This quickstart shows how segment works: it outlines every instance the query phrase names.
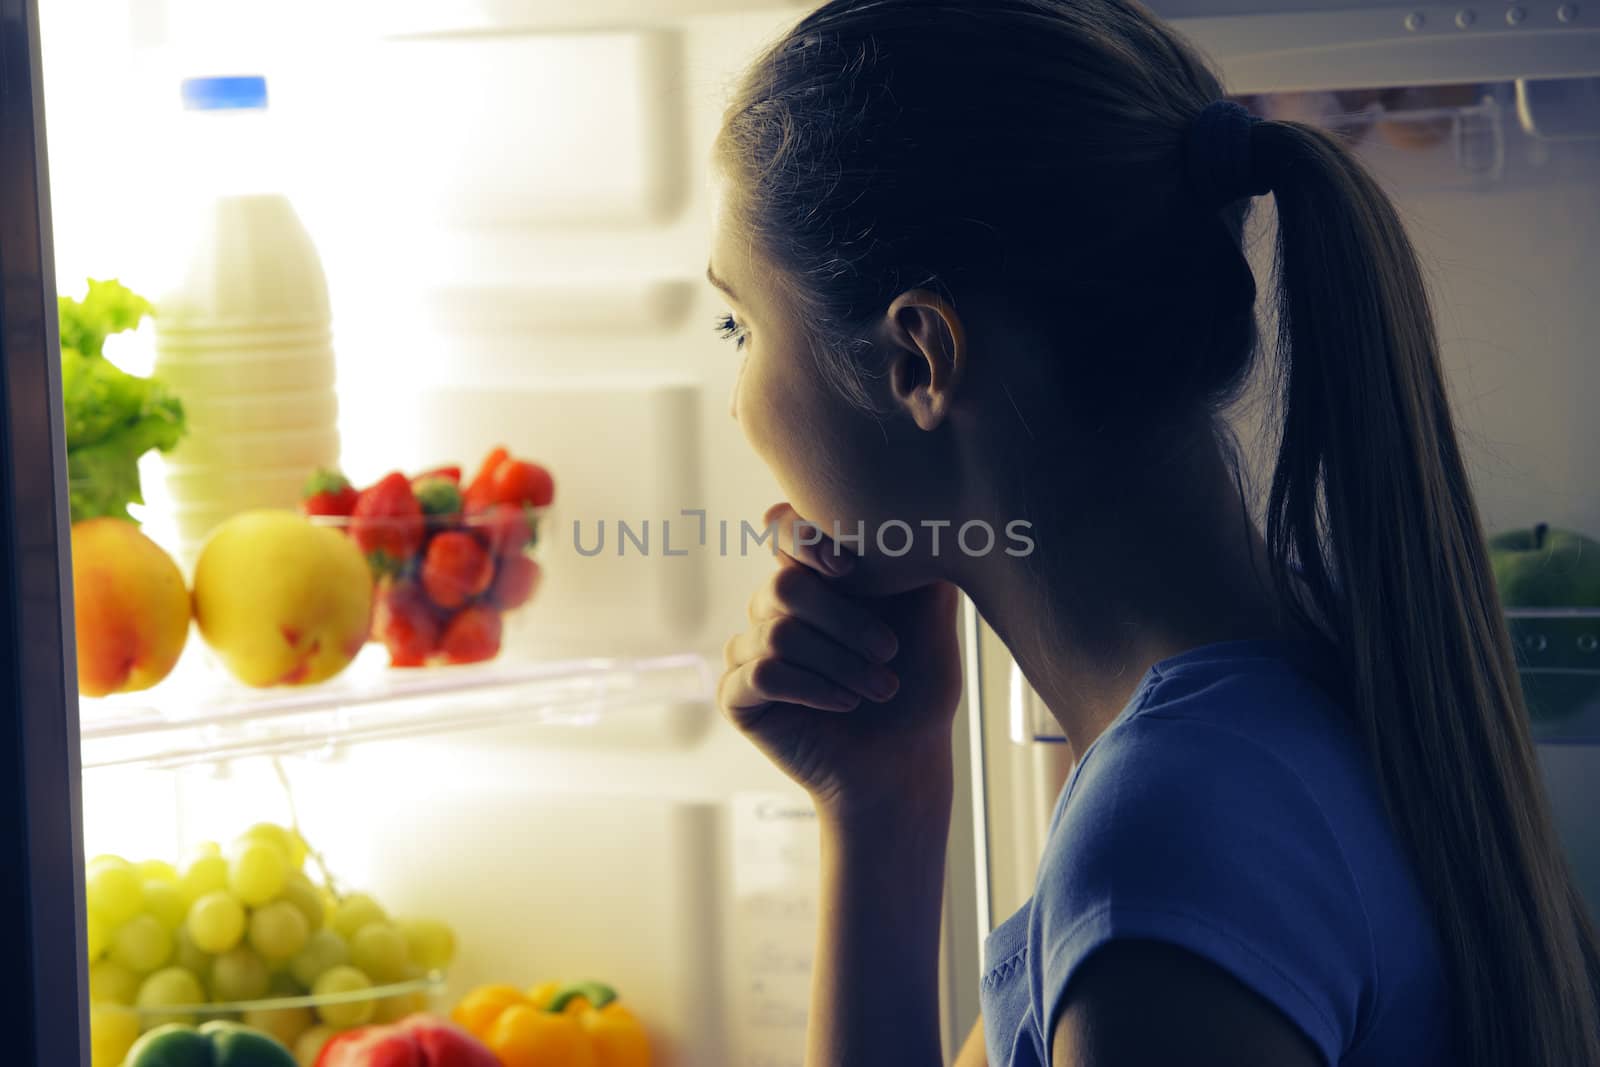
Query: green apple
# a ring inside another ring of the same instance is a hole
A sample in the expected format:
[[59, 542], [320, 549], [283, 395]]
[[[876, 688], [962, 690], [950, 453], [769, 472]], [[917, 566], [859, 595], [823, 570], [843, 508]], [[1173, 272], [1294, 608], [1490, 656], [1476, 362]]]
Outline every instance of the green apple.
[[[1538, 524], [1530, 529], [1509, 530], [1489, 540], [1491, 567], [1504, 605], [1508, 608], [1600, 608], [1600, 542], [1579, 533]], [[1593, 704], [1600, 708], [1600, 674], [1547, 673], [1538, 668], [1574, 666], [1573, 650], [1591, 646], [1600, 630], [1600, 619], [1552, 617], [1546, 618], [1514, 617], [1507, 621], [1523, 672], [1520, 679], [1530, 715], [1538, 724], [1566, 718]], [[1600, 668], [1600, 655], [1595, 655], [1595, 667]]]
[[1504, 604], [1508, 607], [1600, 607], [1600, 543], [1577, 532], [1555, 528], [1541, 522], [1530, 529], [1509, 530], [1489, 540], [1491, 566]]

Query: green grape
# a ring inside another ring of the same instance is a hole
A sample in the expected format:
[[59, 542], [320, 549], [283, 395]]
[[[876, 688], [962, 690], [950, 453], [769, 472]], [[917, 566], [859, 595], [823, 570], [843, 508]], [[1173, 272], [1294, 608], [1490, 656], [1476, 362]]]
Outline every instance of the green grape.
[[[353, 966], [341, 965], [330, 969], [318, 977], [312, 989], [313, 995], [324, 996], [370, 989], [372, 984], [368, 976]], [[369, 999], [318, 1005], [316, 1010], [323, 1022], [336, 1027], [348, 1027], [362, 1025], [371, 1020], [375, 1010], [375, 1003]]]
[[194, 860], [183, 872], [179, 885], [185, 900], [191, 904], [210, 893], [226, 889], [228, 878], [228, 865], [226, 860], [216, 855], [202, 855]]
[[[136, 1003], [140, 1009], [149, 1009], [202, 1004], [206, 1002], [205, 993], [198, 979], [188, 970], [178, 967], [170, 967], [155, 972], [145, 979], [139, 990]], [[190, 1014], [170, 1014], [162, 1013], [159, 1018], [163, 1022], [175, 1022], [193, 1026], [194, 1016]]]
[[123, 924], [114, 934], [108, 955], [112, 961], [140, 974], [145, 974], [156, 970], [171, 958], [173, 947], [171, 933], [153, 915], [141, 914]]
[[101, 1002], [132, 1005], [135, 1001], [141, 982], [140, 974], [112, 960], [99, 960], [89, 967], [89, 996], [91, 1003]]
[[105, 951], [110, 943], [111, 929], [105, 921], [93, 912], [88, 912], [86, 919], [86, 944], [88, 957], [91, 962], [99, 958]]
[[309, 989], [313, 987], [318, 977], [330, 969], [350, 962], [347, 942], [331, 929], [323, 928], [311, 934], [305, 946], [290, 963], [289, 972], [302, 987]]
[[228, 888], [246, 905], [257, 908], [276, 898], [282, 892], [288, 873], [288, 860], [282, 849], [268, 842], [250, 839], [236, 848], [228, 865]]
[[408, 953], [405, 937], [397, 927], [390, 923], [374, 922], [361, 927], [349, 943], [351, 963], [380, 983], [396, 981], [403, 977], [408, 961]]
[[217, 956], [212, 964], [210, 975], [210, 988], [212, 996], [218, 1001], [235, 1001], [259, 999], [267, 994], [269, 985], [269, 974], [267, 966], [259, 956], [248, 947], [240, 945]]
[[174, 932], [175, 949], [173, 963], [190, 971], [202, 979], [209, 975], [213, 956], [203, 951], [195, 943], [186, 923]]
[[237, 899], [224, 890], [207, 894], [194, 902], [187, 917], [186, 927], [196, 946], [204, 952], [219, 953], [234, 947], [244, 935], [246, 923], [245, 910]]
[[268, 995], [273, 997], [298, 996], [306, 991], [293, 977], [287, 970], [272, 971], [269, 981]]
[[452, 962], [455, 952], [455, 936], [451, 926], [439, 920], [424, 918], [399, 920], [399, 925], [406, 938], [409, 957], [426, 970], [444, 970]]
[[287, 1048], [292, 1048], [298, 1037], [315, 1023], [315, 1016], [309, 1008], [296, 1007], [292, 1008], [256, 1009], [245, 1012], [241, 1020], [245, 1025], [268, 1033]]
[[111, 868], [127, 869], [133, 867], [125, 858], [111, 854], [100, 854], [90, 859], [85, 865], [86, 877], [102, 869]]
[[274, 961], [288, 960], [301, 951], [309, 935], [309, 925], [301, 912], [289, 901], [277, 900], [253, 911], [249, 920], [249, 940], [251, 945], [263, 958]]
[[310, 930], [316, 930], [324, 924], [325, 912], [321, 893], [303, 872], [296, 870], [289, 873], [281, 896], [296, 907], [306, 917]]
[[183, 924], [186, 914], [188, 903], [184, 900], [181, 890], [174, 884], [158, 880], [149, 880], [144, 883], [143, 890], [145, 902], [145, 910], [156, 917], [167, 929], [173, 930]]
[[387, 922], [388, 916], [372, 897], [363, 893], [352, 893], [338, 903], [332, 921], [335, 931], [347, 940], [351, 939], [360, 928], [372, 922]]
[[[416, 990], [411, 992], [392, 995], [379, 1000], [375, 1009], [375, 1021], [381, 1023], [393, 1023], [413, 1014], [428, 1011], [430, 1006], [428, 993], [424, 990]], [[424, 977], [425, 973], [424, 969], [414, 963], [409, 963], [398, 980], [409, 982]]]
[[196, 858], [204, 856], [222, 856], [222, 849], [218, 842], [211, 840], [204, 840], [195, 844], [191, 850], [191, 857]]
[[98, 914], [109, 925], [118, 926], [137, 916], [144, 906], [141, 880], [131, 867], [126, 865], [119, 866], [104, 863], [87, 876], [86, 893], [88, 910]]
[[247, 839], [256, 839], [270, 842], [282, 850], [292, 870], [299, 870], [307, 857], [309, 850], [304, 840], [295, 830], [274, 824], [265, 822], [255, 824], [245, 830], [236, 840], [236, 844]]
[[92, 1005], [90, 1009], [90, 1027], [91, 1067], [121, 1067], [128, 1051], [139, 1036], [139, 1014], [127, 1007], [105, 1003]]
[[179, 878], [178, 872], [171, 864], [159, 859], [144, 860], [134, 866], [135, 871], [144, 882], [159, 881], [173, 885], [177, 885]]
[[294, 1056], [299, 1067], [314, 1067], [323, 1047], [338, 1031], [335, 1027], [323, 1023], [319, 1023], [302, 1032], [296, 1040], [294, 1046]]

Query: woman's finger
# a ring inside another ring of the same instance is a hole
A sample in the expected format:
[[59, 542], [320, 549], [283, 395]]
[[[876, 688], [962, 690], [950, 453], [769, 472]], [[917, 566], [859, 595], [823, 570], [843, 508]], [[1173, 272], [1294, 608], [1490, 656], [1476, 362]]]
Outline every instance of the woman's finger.
[[857, 650], [879, 663], [887, 663], [898, 651], [898, 640], [893, 630], [851, 597], [829, 586], [826, 580], [810, 569], [792, 562], [786, 562], [754, 594], [748, 607], [753, 624], [784, 615], [798, 616], [847, 649]]
[[792, 615], [780, 615], [765, 620], [733, 638], [725, 651], [727, 665], [731, 668], [750, 660], [765, 658], [778, 659], [806, 669], [860, 695], [876, 701], [888, 700], [898, 690], [898, 678], [890, 669], [831, 639], [804, 620]]
[[763, 515], [764, 529], [776, 528], [775, 543], [779, 552], [825, 575], [837, 577], [849, 573], [855, 565], [857, 554], [836, 541], [818, 525], [804, 519], [785, 501], [773, 506]]
[[764, 658], [747, 661], [723, 676], [718, 692], [719, 702], [737, 723], [748, 714], [772, 703], [796, 704], [824, 711], [847, 712], [860, 704], [860, 697], [815, 673], [780, 660]]

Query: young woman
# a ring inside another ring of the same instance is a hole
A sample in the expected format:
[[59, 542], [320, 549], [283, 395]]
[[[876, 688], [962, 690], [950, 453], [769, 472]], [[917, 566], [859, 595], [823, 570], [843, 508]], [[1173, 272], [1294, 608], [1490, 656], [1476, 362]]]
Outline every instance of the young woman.
[[[776, 574], [751, 599], [749, 629], [730, 640], [719, 699], [731, 720], [813, 796], [821, 817], [824, 891], [807, 1059], [812, 1067], [938, 1064], [936, 981], [942, 871], [952, 795], [951, 728], [959, 691], [955, 590], [965, 591], [1007, 645], [1070, 739], [1078, 763], [1057, 807], [1033, 900], [987, 940], [980, 1023], [960, 1064], [1567, 1067], [1599, 1063], [1596, 937], [1562, 860], [1541, 787], [1508, 638], [1446, 399], [1434, 329], [1414, 255], [1392, 205], [1338, 140], [1305, 124], [1258, 121], [1231, 103], [1193, 50], [1132, 0], [833, 0], [802, 20], [750, 68], [723, 120], [711, 275], [733, 310], [720, 324], [742, 356], [733, 413], [790, 498], [768, 520], [807, 520], [831, 535], [815, 546], [788, 539]], [[1250, 520], [1237, 446], [1221, 415], [1256, 369], [1255, 284], [1240, 244], [1248, 201], [1268, 193], [1278, 214], [1275, 371], [1282, 426], [1263, 535]]]

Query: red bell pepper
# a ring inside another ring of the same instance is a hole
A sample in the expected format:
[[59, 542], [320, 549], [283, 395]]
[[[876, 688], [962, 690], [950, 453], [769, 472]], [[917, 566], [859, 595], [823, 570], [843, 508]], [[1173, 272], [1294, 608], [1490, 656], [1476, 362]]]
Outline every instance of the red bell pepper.
[[500, 1067], [499, 1061], [485, 1044], [460, 1027], [441, 1019], [419, 1014], [392, 1024], [361, 1027], [336, 1034], [323, 1046], [314, 1067]]

